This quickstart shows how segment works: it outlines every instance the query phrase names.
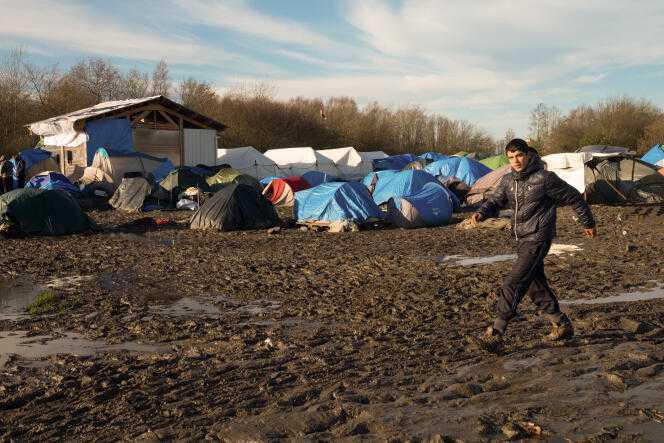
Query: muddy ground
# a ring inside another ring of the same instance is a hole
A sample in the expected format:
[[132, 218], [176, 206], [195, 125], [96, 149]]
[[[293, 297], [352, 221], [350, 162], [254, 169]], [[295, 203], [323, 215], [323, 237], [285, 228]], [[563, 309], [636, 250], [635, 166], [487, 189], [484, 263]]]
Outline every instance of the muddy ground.
[[[509, 260], [464, 267], [448, 256], [482, 257], [512, 253], [514, 247], [505, 231], [440, 228], [409, 230], [388, 229], [336, 234], [286, 229], [270, 236], [265, 232], [196, 232], [181, 224], [142, 232], [124, 232], [114, 226], [141, 217], [103, 211], [90, 213], [104, 231], [98, 234], [63, 237], [1, 240], [2, 296], [21, 290], [29, 298], [47, 286], [58, 302], [51, 311], [35, 317], [6, 309], [0, 320], [0, 440], [115, 440], [119, 439], [255, 441], [286, 439], [310, 440], [479, 441], [532, 438], [560, 441], [660, 441], [664, 438], [664, 301], [659, 284], [664, 283], [664, 208], [594, 208], [600, 236], [594, 240], [583, 238], [570, 210], [560, 210], [557, 243], [577, 245], [581, 250], [547, 257], [549, 281], [562, 300], [594, 300], [600, 303], [564, 305], [578, 332], [574, 339], [555, 345], [542, 340], [549, 327], [527, 299], [521, 306], [522, 319], [511, 325], [505, 351], [497, 356], [476, 350], [467, 337], [480, 334], [490, 320], [501, 278], [510, 268]], [[185, 222], [188, 212], [165, 212], [159, 215]], [[626, 301], [602, 303], [602, 297], [627, 293]], [[638, 290], [653, 299], [632, 300]]]

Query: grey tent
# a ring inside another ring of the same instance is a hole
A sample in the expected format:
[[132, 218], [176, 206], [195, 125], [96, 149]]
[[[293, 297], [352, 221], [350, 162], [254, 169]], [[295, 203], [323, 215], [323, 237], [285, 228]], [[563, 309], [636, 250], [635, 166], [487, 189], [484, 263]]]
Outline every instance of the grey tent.
[[273, 227], [280, 221], [273, 204], [255, 188], [245, 184], [235, 183], [226, 186], [203, 204], [193, 215], [190, 225], [192, 229], [214, 229], [224, 231], [256, 229], [261, 229]]
[[145, 199], [151, 192], [151, 187], [149, 183], [145, 178], [139, 177], [133, 178], [124, 178], [118, 188], [109, 201], [109, 203], [113, 208], [129, 212], [140, 212], [143, 206]]

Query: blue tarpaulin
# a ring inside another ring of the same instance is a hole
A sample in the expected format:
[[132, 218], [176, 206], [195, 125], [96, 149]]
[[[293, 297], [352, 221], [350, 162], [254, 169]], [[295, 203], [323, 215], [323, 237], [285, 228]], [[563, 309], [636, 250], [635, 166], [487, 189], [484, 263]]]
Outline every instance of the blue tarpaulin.
[[648, 152], [641, 157], [642, 161], [649, 163], [653, 165], [664, 167], [664, 145], [658, 144], [652, 147]]
[[169, 173], [175, 169], [175, 167], [172, 162], [168, 159], [164, 159], [163, 163], [152, 172], [154, 178], [157, 183], [164, 179]]
[[[411, 194], [392, 199], [389, 203], [391, 207], [389, 219], [398, 226], [407, 227], [436, 226], [444, 225], [449, 223], [451, 219], [453, 211], [453, 201], [454, 197], [453, 193], [440, 184], [433, 182], [424, 184], [419, 190]], [[409, 208], [404, 208], [407, 204]], [[394, 208], [398, 209], [395, 213]]]
[[471, 186], [481, 177], [493, 171], [478, 161], [465, 157], [452, 156], [434, 162], [426, 166], [424, 170], [437, 177], [454, 177]]
[[366, 187], [358, 182], [328, 182], [312, 188], [295, 193], [294, 213], [298, 222], [309, 221], [307, 222], [322, 221], [327, 222], [347, 220], [362, 224], [370, 219], [384, 219], [384, 214], [373, 201]]
[[402, 170], [405, 166], [417, 159], [418, 158], [411, 154], [403, 154], [399, 155], [395, 155], [380, 159], [374, 159], [372, 162], [373, 170], [375, 171], [394, 170], [398, 171]]
[[319, 171], [308, 171], [302, 175], [302, 179], [303, 179], [312, 187], [318, 186], [323, 183], [338, 181], [339, 180], [326, 173]]
[[54, 189], [66, 191], [72, 193], [76, 193], [80, 192], [79, 188], [73, 184], [71, 182], [68, 178], [61, 174], [56, 172], [44, 172], [46, 173], [39, 174], [33, 177], [26, 183], [25, 188], [32, 188], [46, 190], [52, 190]]
[[[382, 173], [375, 174], [377, 179], [375, 183], [375, 187], [372, 195], [375, 203], [379, 205], [385, 203], [391, 198], [399, 198], [405, 195], [410, 195], [415, 193], [421, 189], [425, 184], [430, 182], [439, 183], [435, 177], [429, 173], [423, 170], [408, 170], [400, 172]], [[366, 182], [370, 184], [373, 179], [371, 174], [364, 179], [365, 186], [370, 186]]]
[[121, 152], [125, 153], [134, 151], [131, 123], [128, 119], [112, 119], [93, 120], [86, 123], [85, 130], [88, 135], [87, 150], [87, 166], [92, 164], [93, 158], [98, 149], [103, 148], [112, 151]]
[[422, 154], [418, 155], [418, 158], [424, 160], [428, 162], [433, 162], [444, 159], [450, 157], [446, 155], [438, 152], [429, 151]]
[[27, 171], [34, 165], [38, 163], [51, 157], [51, 153], [45, 150], [38, 148], [31, 148], [20, 151], [19, 156], [24, 160], [25, 164], [25, 170]]

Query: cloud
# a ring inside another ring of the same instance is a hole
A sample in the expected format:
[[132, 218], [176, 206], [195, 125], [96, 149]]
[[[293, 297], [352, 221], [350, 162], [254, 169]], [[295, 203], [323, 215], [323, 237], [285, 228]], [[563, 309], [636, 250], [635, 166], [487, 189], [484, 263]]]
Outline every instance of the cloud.
[[575, 83], [584, 84], [589, 84], [596, 83], [600, 81], [606, 77], [606, 74], [589, 74], [585, 75], [582, 75], [578, 77], [577, 77], [573, 80]]

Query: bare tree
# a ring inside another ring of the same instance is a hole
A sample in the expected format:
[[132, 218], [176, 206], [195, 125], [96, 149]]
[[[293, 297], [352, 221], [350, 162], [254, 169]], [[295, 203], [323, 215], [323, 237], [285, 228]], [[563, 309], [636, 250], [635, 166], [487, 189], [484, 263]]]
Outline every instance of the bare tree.
[[531, 112], [530, 117], [529, 132], [530, 144], [537, 149], [541, 149], [545, 148], [554, 129], [560, 123], [561, 113], [559, 109], [555, 106], [548, 106], [543, 103], [539, 103]]
[[125, 99], [136, 98], [140, 98], [148, 96], [150, 87], [150, 81], [147, 73], [142, 73], [136, 69], [132, 69], [121, 79], [120, 96]]
[[171, 83], [169, 69], [166, 62], [163, 58], [156, 66], [152, 74], [151, 91], [151, 95], [162, 95], [167, 97], [170, 96], [171, 87]]

